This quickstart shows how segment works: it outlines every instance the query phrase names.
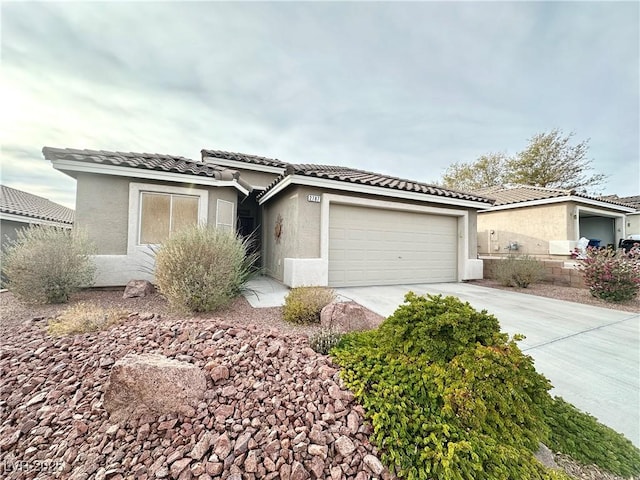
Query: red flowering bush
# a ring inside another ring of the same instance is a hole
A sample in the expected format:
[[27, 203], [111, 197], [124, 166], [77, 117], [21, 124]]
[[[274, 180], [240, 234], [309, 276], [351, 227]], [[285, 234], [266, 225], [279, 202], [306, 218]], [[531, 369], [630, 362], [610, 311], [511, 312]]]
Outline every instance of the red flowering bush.
[[640, 289], [640, 247], [634, 246], [627, 254], [621, 249], [616, 251], [609, 249], [587, 248], [586, 258], [582, 260], [578, 267], [583, 274], [585, 283], [594, 297], [600, 298], [608, 302], [624, 302], [634, 298]]

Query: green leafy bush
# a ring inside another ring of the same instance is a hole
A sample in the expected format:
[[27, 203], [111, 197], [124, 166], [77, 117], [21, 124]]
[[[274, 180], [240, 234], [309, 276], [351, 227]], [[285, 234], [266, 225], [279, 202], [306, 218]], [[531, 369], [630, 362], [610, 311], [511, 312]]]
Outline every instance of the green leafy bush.
[[323, 287], [297, 287], [291, 289], [285, 298], [285, 303], [283, 309], [283, 317], [285, 321], [297, 324], [319, 323], [322, 308], [332, 302], [336, 296], [333, 290]]
[[50, 335], [55, 336], [93, 332], [105, 329], [113, 325], [120, 323], [128, 318], [128, 311], [112, 308], [107, 309], [91, 303], [79, 303], [68, 308], [60, 315], [56, 318], [48, 323], [47, 330]]
[[330, 329], [323, 329], [310, 335], [309, 339], [309, 343], [312, 349], [318, 353], [325, 355], [329, 353], [331, 349], [339, 343], [343, 336], [343, 334]]
[[496, 263], [496, 279], [504, 286], [509, 286], [521, 288], [526, 288], [530, 285], [540, 281], [544, 278], [545, 272], [544, 265], [536, 259], [526, 255], [522, 256], [517, 256], [511, 255], [505, 259]]
[[477, 312], [469, 304], [452, 297], [431, 296], [421, 297], [409, 292], [403, 305], [375, 331], [347, 334], [332, 352], [342, 368], [343, 379], [363, 405], [373, 425], [372, 441], [381, 449], [383, 458], [399, 476], [408, 480], [425, 479], [539, 479], [564, 478], [559, 474], [549, 472], [533, 457], [538, 445], [548, 432], [541, 413], [548, 400], [549, 382], [534, 370], [532, 359], [521, 352], [515, 342], [500, 332], [496, 318], [485, 311]]
[[628, 439], [606, 426], [600, 423], [593, 417], [580, 411], [557, 396], [545, 410], [545, 420], [551, 429], [551, 433], [546, 444], [554, 451], [558, 451], [569, 455], [574, 459], [587, 465], [595, 464], [604, 469], [621, 476], [627, 477], [640, 475], [640, 451]]
[[84, 232], [76, 229], [72, 230], [46, 226], [31, 226], [18, 231], [16, 239], [8, 243], [3, 258], [2, 272], [8, 280], [6, 287], [19, 299], [28, 303], [63, 303], [68, 301], [70, 294], [93, 283], [95, 267], [91, 258], [94, 248]]
[[626, 254], [622, 248], [616, 251], [609, 249], [587, 248], [586, 258], [581, 261], [578, 267], [582, 272], [585, 284], [593, 296], [609, 302], [622, 302], [631, 300], [637, 295], [640, 288], [640, 258], [633, 249]]
[[257, 261], [257, 254], [249, 252], [249, 243], [238, 237], [236, 233], [210, 226], [195, 226], [183, 229], [173, 235], [161, 245], [156, 253], [155, 277], [159, 291], [165, 296], [172, 307], [178, 310], [198, 312], [204, 312], [216, 310], [225, 306], [240, 293], [255, 271], [254, 267]]

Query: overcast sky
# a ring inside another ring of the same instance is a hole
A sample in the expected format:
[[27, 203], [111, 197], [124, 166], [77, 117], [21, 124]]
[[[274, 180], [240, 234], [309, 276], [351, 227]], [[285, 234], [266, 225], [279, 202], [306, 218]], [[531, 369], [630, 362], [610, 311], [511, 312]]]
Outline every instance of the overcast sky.
[[74, 207], [75, 181], [52, 168], [40, 153], [43, 146], [168, 153], [198, 159], [202, 148], [226, 150], [278, 158], [288, 162], [344, 165], [429, 182], [436, 181], [453, 161], [468, 162], [485, 153], [501, 151], [513, 154], [523, 149], [532, 135], [556, 128], [575, 133], [576, 141], [590, 139], [590, 154], [597, 172], [611, 175], [603, 193], [627, 196], [640, 194], [639, 3], [548, 2], [478, 3], [444, 2], [404, 3], [167, 3], [163, 2], [81, 3], [1, 3], [2, 102], [1, 107], [2, 183]]

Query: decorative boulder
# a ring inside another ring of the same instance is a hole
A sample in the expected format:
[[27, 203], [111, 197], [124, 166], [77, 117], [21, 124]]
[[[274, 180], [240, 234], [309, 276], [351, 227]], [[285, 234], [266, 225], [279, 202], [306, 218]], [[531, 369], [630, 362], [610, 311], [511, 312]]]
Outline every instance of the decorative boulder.
[[347, 302], [337, 302], [326, 305], [321, 312], [321, 326], [325, 328], [344, 333], [352, 331], [357, 331], [373, 329], [380, 323], [380, 317], [367, 311], [366, 309], [353, 301]]
[[535, 455], [536, 459], [546, 467], [555, 469], [559, 468], [556, 462], [555, 463], [555, 458], [553, 453], [547, 446], [542, 443], [539, 443], [539, 448]]
[[145, 297], [145, 296], [153, 294], [155, 291], [153, 284], [146, 280], [130, 280], [126, 286], [123, 294], [123, 298]]
[[193, 365], [156, 354], [144, 354], [138, 355], [130, 354], [117, 361], [111, 369], [109, 380], [106, 386], [104, 397], [104, 406], [113, 422], [124, 421], [131, 416], [147, 413], [163, 414], [178, 413], [189, 416], [195, 413], [195, 407], [203, 399], [206, 388], [206, 378], [204, 372]]

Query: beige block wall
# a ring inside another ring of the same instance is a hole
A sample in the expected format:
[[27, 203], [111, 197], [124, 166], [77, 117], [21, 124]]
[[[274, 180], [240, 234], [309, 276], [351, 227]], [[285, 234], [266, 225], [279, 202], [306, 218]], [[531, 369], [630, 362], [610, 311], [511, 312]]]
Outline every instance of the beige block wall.
[[482, 255], [505, 255], [510, 252], [505, 247], [511, 242], [517, 242], [519, 247], [517, 251], [512, 253], [535, 255], [549, 255], [549, 240], [573, 240], [574, 221], [570, 214], [570, 206], [566, 204], [555, 204], [488, 212], [479, 212], [477, 218], [477, 233], [478, 253]]
[[[185, 187], [193, 187], [193, 185], [181, 183], [166, 183], [141, 179], [84, 173], [79, 173], [77, 177], [77, 184], [75, 226], [86, 229], [89, 236], [96, 246], [98, 255], [127, 255], [129, 211], [129, 183], [139, 183], [157, 185], [167, 185]], [[234, 187], [217, 187], [195, 186], [195, 188], [207, 190], [209, 198], [208, 203], [208, 223], [215, 225], [216, 220], [217, 200], [221, 199], [237, 204], [238, 192]]]

